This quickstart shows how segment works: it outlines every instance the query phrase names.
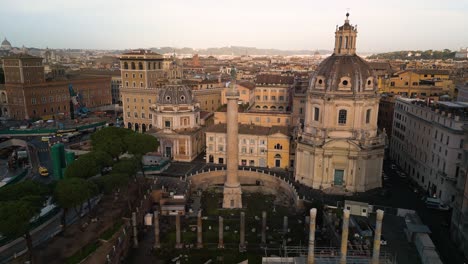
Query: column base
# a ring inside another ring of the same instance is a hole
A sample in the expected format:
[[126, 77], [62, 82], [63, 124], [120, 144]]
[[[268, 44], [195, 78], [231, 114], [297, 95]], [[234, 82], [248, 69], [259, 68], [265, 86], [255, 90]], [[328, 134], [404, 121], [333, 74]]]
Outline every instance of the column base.
[[236, 186], [229, 186], [225, 185], [224, 187], [223, 196], [223, 208], [226, 209], [237, 209], [242, 208], [242, 193], [240, 184]]
[[182, 249], [183, 248], [183, 244], [181, 243], [177, 244], [175, 246], [176, 249]]

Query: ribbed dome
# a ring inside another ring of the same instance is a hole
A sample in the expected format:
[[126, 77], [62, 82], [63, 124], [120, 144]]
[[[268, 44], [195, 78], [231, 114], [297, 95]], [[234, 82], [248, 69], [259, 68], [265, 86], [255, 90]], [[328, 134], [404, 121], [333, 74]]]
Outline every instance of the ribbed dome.
[[314, 74], [310, 84], [310, 91], [339, 92], [348, 92], [353, 93], [377, 91], [377, 82], [374, 72], [368, 63], [360, 57], [356, 55], [337, 55], [333, 54], [322, 62], [318, 67]]
[[2, 49], [11, 49], [11, 47], [12, 47], [10, 42], [5, 38], [4, 41], [3, 40], [0, 46]]
[[190, 88], [184, 85], [167, 85], [163, 87], [159, 90], [158, 97], [158, 104], [163, 105], [170, 105], [187, 104], [191, 104], [193, 103], [193, 99], [192, 92]]

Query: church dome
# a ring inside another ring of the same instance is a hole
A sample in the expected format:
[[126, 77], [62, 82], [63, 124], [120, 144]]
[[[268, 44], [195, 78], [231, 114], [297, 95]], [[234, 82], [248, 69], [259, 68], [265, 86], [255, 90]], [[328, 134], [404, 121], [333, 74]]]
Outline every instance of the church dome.
[[336, 28], [335, 37], [335, 45], [333, 54], [320, 63], [313, 76], [310, 83], [310, 92], [337, 92], [341, 94], [353, 94], [366, 92], [369, 93], [377, 91], [377, 80], [373, 70], [367, 62], [356, 54], [357, 26], [354, 26], [349, 23], [349, 14], [346, 14], [346, 19], [344, 25]]
[[0, 47], [3, 49], [10, 50], [12, 47], [10, 42], [5, 38], [4, 41], [3, 40]]
[[370, 66], [365, 60], [355, 54], [351, 55], [338, 55], [334, 54], [327, 58], [319, 65], [314, 74], [310, 85], [312, 90], [322, 90], [326, 92], [339, 91], [345, 92], [348, 91], [353, 93], [357, 92], [372, 91], [377, 90], [377, 84], [373, 69]]
[[166, 105], [193, 104], [194, 102], [191, 89], [188, 87], [184, 85], [169, 85], [162, 87], [159, 92], [158, 95], [157, 103], [161, 105]]

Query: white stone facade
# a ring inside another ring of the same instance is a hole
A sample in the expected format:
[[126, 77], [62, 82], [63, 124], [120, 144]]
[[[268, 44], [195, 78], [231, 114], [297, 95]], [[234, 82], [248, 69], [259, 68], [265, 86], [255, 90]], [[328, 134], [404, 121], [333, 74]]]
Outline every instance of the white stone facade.
[[390, 150], [391, 158], [416, 182], [427, 191], [429, 195], [438, 197], [449, 205], [455, 200], [455, 188], [460, 172], [463, 154], [464, 134], [462, 127], [468, 123], [459, 113], [465, 111], [466, 105], [455, 102], [439, 102], [428, 106], [426, 101], [416, 99], [396, 98], [394, 120]]

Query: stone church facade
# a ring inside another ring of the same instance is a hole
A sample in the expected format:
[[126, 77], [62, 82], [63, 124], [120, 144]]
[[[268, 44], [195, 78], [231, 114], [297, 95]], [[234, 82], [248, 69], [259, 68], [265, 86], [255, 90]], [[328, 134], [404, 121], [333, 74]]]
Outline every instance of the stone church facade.
[[356, 54], [356, 45], [357, 27], [349, 24], [348, 13], [344, 25], [336, 28], [334, 53], [320, 64], [310, 81], [307, 95], [305, 119], [303, 131], [299, 131], [296, 153], [295, 180], [317, 189], [327, 189], [331, 187], [330, 192], [348, 191], [353, 192], [362, 192], [382, 186], [381, 177], [384, 153], [385, 133], [378, 132], [377, 123], [377, 118], [379, 103], [379, 96], [377, 92], [377, 80], [373, 71], [367, 62]]

